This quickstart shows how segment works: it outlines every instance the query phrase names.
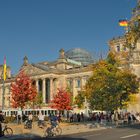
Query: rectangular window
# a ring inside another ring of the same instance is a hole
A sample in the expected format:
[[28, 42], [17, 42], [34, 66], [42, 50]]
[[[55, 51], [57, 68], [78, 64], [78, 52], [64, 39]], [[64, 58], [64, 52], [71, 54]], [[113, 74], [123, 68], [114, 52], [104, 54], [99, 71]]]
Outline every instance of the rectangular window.
[[72, 80], [68, 80], [67, 82], [67, 86], [70, 87], [72, 87]]
[[81, 83], [80, 79], [77, 79], [77, 88], [80, 88], [81, 87]]

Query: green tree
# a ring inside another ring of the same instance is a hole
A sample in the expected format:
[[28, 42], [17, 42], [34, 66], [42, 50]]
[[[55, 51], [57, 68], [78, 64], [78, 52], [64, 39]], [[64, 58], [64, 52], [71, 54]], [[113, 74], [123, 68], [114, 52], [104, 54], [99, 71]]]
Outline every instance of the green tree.
[[[83, 95], [84, 96], [86, 96], [88, 101], [90, 105], [90, 108], [96, 110], [105, 110], [107, 111], [112, 110], [116, 110], [116, 109], [125, 107], [130, 99], [129, 96], [130, 94], [134, 94], [138, 92], [138, 86], [139, 88], [138, 82], [136, 76], [129, 71], [127, 70], [119, 69], [115, 63], [114, 62], [112, 55], [109, 55], [107, 59], [108, 60], [104, 60], [100, 61], [93, 66], [93, 73], [92, 75], [87, 82], [85, 88]], [[79, 100], [81, 99], [77, 97]], [[112, 62], [114, 63], [109, 63]], [[82, 102], [83, 98], [81, 101]]]
[[114, 53], [113, 52], [109, 52], [109, 53], [106, 60], [107, 62], [113, 65], [117, 65], [116, 66], [118, 65], [118, 60], [116, 58]]
[[85, 95], [84, 91], [80, 91], [76, 97], [75, 98], [74, 104], [75, 104], [80, 108], [84, 107], [83, 106], [83, 103], [85, 99]]
[[132, 93], [137, 93], [138, 91], [138, 81], [136, 80], [136, 76], [131, 73], [130, 71], [122, 70], [111, 64], [106, 62], [99, 62], [96, 67], [93, 71], [93, 75], [89, 80], [86, 86], [87, 89], [89, 89], [87, 93], [88, 94], [90, 95], [89, 101], [90, 101], [91, 108], [95, 109], [104, 110], [116, 110], [117, 108], [121, 108], [127, 105], [126, 103], [129, 99], [129, 95]]
[[73, 96], [72, 88], [68, 85], [67, 84], [66, 91], [67, 92], [70, 94], [70, 103], [72, 107], [74, 103]]
[[43, 103], [43, 99], [42, 92], [39, 92], [36, 97], [33, 103], [33, 106], [36, 106], [41, 107]]

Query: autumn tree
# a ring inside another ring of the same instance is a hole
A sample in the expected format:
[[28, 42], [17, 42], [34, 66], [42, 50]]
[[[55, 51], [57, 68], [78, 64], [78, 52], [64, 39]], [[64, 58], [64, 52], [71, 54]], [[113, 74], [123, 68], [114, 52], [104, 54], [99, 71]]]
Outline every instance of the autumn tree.
[[140, 14], [136, 14], [140, 12], [140, 2], [138, 2], [136, 6], [133, 10], [132, 13], [133, 11], [133, 16], [132, 18], [128, 23], [127, 31], [124, 37], [125, 37], [125, 42], [124, 46], [128, 48], [129, 48], [130, 52], [131, 55], [131, 51], [136, 48], [136, 44], [140, 38]]
[[129, 71], [130, 70], [119, 69], [116, 64], [114, 60], [110, 60], [113, 59], [114, 59], [114, 57], [112, 58], [111, 59], [112, 55], [107, 56], [110, 57], [105, 60], [100, 61], [93, 66], [93, 73], [91, 77], [89, 79], [86, 84], [85, 89], [82, 96], [86, 96], [88, 101], [90, 105], [90, 108], [94, 110], [105, 110], [107, 111], [112, 110], [116, 110], [116, 109], [125, 107], [130, 99], [130, 97], [129, 99], [130, 94], [134, 94], [138, 92], [138, 86], [139, 88], [138, 82], [136, 76]]
[[127, 105], [126, 102], [129, 101], [129, 95], [132, 94], [137, 93], [138, 91], [138, 86], [139, 88], [138, 82], [136, 76], [129, 71], [120, 69], [114, 64], [108, 63], [108, 61], [103, 61], [98, 63], [97, 63], [93, 70], [93, 74], [92, 76], [87, 83], [86, 88], [87, 88], [89, 92], [86, 93], [90, 95], [90, 104], [93, 109], [106, 110], [115, 110], [119, 108], [121, 108]]
[[17, 76], [15, 79], [15, 81], [11, 84], [12, 98], [12, 105], [14, 108], [18, 108], [23, 109], [26, 105], [26, 103], [31, 102], [33, 102], [36, 97], [37, 93], [37, 91], [35, 85], [32, 84], [32, 80], [29, 78], [30, 77], [23, 72], [25, 71], [21, 71]]
[[51, 107], [56, 109], [60, 111], [67, 110], [71, 110], [72, 109], [71, 104], [71, 94], [67, 92], [67, 91], [62, 89], [58, 89], [58, 91], [56, 95], [55, 95], [53, 100], [51, 102], [51, 106], [50, 104]]
[[113, 52], [109, 52], [107, 57], [106, 60], [109, 64], [111, 64], [115, 66], [118, 66], [119, 64], [119, 60], [118, 60]]

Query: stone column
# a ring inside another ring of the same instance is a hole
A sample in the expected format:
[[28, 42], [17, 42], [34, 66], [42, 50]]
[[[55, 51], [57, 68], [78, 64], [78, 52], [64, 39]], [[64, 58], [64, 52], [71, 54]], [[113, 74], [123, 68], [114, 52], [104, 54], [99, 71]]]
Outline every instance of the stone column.
[[36, 81], [36, 85], [37, 93], [39, 92], [38, 85], [38, 78]]
[[81, 89], [83, 89], [83, 78], [81, 76], [80, 81], [81, 85]]
[[42, 87], [42, 91], [43, 103], [46, 103], [46, 79], [44, 77]]
[[10, 98], [11, 100], [11, 94], [10, 96], [11, 91], [11, 87], [9, 85], [9, 109], [11, 106], [10, 102], [11, 104]]
[[53, 81], [53, 94], [55, 97], [57, 90], [57, 81], [56, 77]]
[[75, 85], [76, 87], [75, 83], [75, 79], [73, 77], [72, 82], [72, 90], [73, 96], [73, 100], [74, 102], [75, 94]]
[[50, 78], [50, 100], [54, 99], [53, 98], [53, 78]]

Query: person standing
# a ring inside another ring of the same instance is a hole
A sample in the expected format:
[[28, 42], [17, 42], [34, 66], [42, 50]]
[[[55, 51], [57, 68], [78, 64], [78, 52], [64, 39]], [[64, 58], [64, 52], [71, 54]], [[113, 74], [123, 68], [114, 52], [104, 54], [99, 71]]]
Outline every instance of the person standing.
[[84, 115], [82, 111], [81, 114], [81, 121], [84, 121]]
[[41, 129], [43, 125], [44, 127], [44, 122], [45, 116], [40, 112], [38, 116], [38, 125]]
[[30, 128], [32, 128], [32, 126], [33, 116], [31, 112], [30, 112], [28, 117], [29, 125], [30, 123]]
[[4, 117], [2, 111], [0, 111], [0, 137], [4, 136], [3, 135], [2, 130], [2, 122], [4, 121]]
[[78, 122], [80, 122], [81, 118], [80, 114], [78, 112], [77, 117]]

